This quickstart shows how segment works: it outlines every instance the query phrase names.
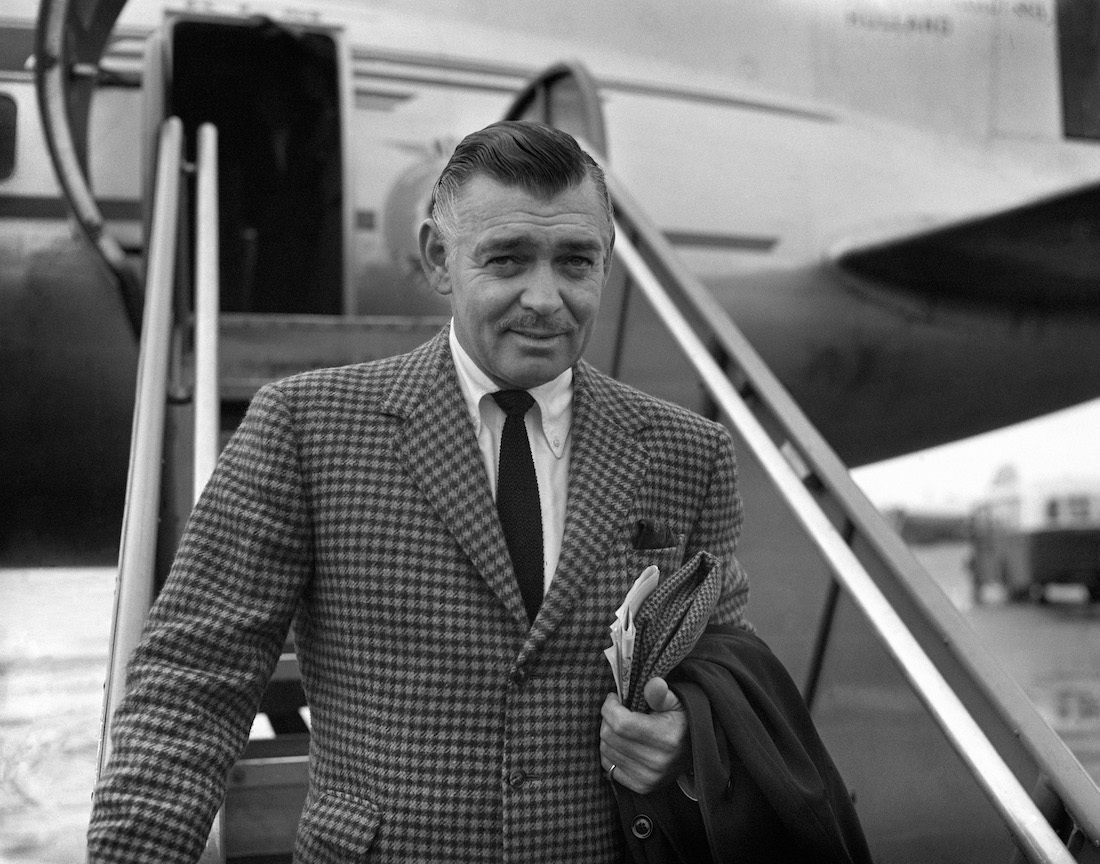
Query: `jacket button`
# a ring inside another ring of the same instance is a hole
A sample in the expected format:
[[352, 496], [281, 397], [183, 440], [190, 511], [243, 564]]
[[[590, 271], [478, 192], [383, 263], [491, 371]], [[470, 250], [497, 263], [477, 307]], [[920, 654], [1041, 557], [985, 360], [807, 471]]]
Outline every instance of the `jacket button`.
[[653, 832], [653, 824], [651, 818], [645, 815], [637, 815], [631, 824], [631, 830], [634, 836], [640, 840], [644, 840], [651, 836]]
[[527, 682], [528, 678], [528, 673], [525, 668], [520, 667], [515, 669], [512, 674], [512, 680], [515, 685], [521, 686]]
[[526, 779], [526, 773], [521, 769], [514, 769], [508, 774], [507, 781], [510, 786], [514, 788], [518, 788], [522, 786]]

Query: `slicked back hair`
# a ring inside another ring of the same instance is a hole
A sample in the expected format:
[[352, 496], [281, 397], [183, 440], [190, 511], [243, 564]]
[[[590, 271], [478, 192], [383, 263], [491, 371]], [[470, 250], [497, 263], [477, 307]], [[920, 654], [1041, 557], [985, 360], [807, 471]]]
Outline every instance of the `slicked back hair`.
[[550, 199], [583, 183], [586, 178], [592, 178], [603, 205], [609, 241], [608, 254], [614, 243], [613, 209], [602, 168], [583, 150], [572, 136], [551, 126], [531, 121], [500, 121], [468, 135], [459, 143], [435, 184], [431, 202], [431, 214], [449, 257], [459, 230], [456, 212], [457, 200], [465, 185], [476, 176], [485, 176], [505, 186], [518, 187], [535, 197]]

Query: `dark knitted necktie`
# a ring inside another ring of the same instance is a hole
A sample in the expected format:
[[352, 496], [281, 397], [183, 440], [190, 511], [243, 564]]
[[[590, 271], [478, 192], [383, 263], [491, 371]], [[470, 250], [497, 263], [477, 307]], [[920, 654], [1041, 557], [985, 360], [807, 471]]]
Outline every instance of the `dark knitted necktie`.
[[499, 454], [496, 505], [529, 620], [534, 621], [543, 597], [543, 542], [541, 513], [535, 467], [523, 417], [535, 401], [526, 390], [502, 390], [491, 395], [506, 415]]

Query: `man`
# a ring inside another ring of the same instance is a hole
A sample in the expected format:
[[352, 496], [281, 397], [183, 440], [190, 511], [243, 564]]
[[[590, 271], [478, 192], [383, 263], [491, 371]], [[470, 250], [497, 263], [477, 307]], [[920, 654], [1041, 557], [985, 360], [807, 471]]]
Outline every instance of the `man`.
[[[201, 498], [130, 667], [129, 693], [116, 718], [113, 760], [96, 794], [89, 839], [92, 861], [192, 861], [197, 857], [292, 619], [312, 727], [310, 787], [298, 831], [297, 860], [611, 862], [625, 855], [612, 784], [644, 792], [673, 782], [690, 768], [683, 713], [658, 678], [649, 685], [652, 714], [630, 713], [611, 696], [612, 678], [603, 656], [612, 614], [639, 573], [652, 563], [667, 573], [701, 549], [721, 558], [727, 583], [713, 620], [740, 624], [748, 586], [732, 554], [741, 518], [730, 438], [722, 427], [621, 385], [581, 362], [610, 268], [614, 226], [601, 170], [567, 134], [534, 123], [499, 123], [466, 137], [437, 181], [431, 218], [421, 227], [420, 246], [427, 280], [453, 303], [452, 326], [410, 354], [375, 363], [299, 375], [261, 390]], [[658, 544], [636, 542], [639, 520], [669, 529]], [[513, 526], [515, 511], [531, 506], [521, 526]]]

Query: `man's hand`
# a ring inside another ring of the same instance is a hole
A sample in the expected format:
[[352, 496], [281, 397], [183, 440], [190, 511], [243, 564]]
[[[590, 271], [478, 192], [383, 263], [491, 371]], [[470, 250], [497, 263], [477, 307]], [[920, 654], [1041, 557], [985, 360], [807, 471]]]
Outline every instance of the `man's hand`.
[[613, 780], [636, 792], [645, 794], [671, 782], [691, 768], [686, 715], [679, 700], [669, 689], [664, 679], [656, 677], [645, 685], [644, 696], [653, 713], [648, 714], [629, 711], [614, 693], [608, 695], [602, 707], [601, 742], [601, 763], [606, 773], [614, 766]]

